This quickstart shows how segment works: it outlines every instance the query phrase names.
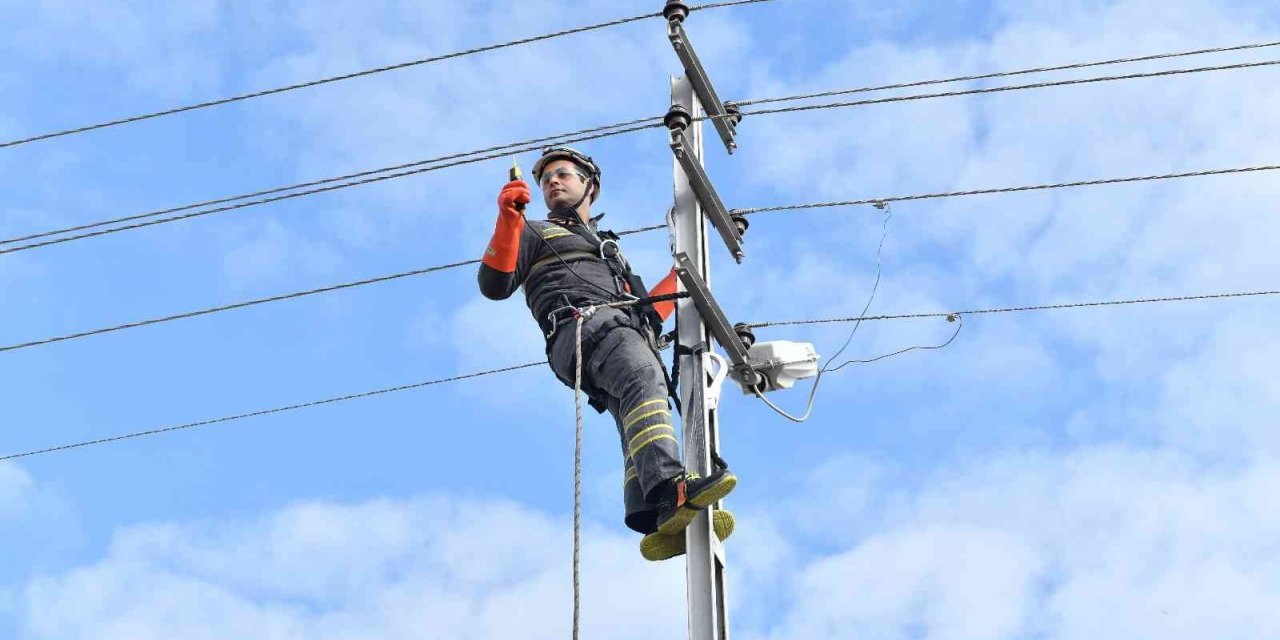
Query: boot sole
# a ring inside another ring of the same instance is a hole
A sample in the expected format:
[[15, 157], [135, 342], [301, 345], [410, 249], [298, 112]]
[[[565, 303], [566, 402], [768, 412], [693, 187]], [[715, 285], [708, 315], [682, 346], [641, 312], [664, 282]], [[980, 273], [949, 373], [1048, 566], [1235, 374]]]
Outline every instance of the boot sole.
[[688, 526], [701, 510], [724, 498], [736, 487], [737, 479], [735, 475], [727, 473], [717, 482], [709, 486], [696, 496], [692, 497], [669, 518], [658, 526], [658, 532], [664, 535], [675, 535], [680, 533]]
[[[640, 543], [640, 550], [643, 557], [650, 561], [661, 561], [682, 555], [686, 553], [686, 536], [682, 534], [672, 536], [655, 533], [646, 535]], [[731, 536], [736, 526], [733, 514], [725, 510], [714, 510], [712, 514], [713, 529], [718, 539], [722, 542]]]

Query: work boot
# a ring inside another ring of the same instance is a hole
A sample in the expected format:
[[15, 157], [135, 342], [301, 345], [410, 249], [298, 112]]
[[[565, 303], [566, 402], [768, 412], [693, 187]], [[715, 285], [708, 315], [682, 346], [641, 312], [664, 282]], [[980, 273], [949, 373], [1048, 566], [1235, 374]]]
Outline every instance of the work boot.
[[[660, 533], [647, 534], [640, 543], [640, 551], [645, 560], [660, 561], [672, 558], [686, 553], [686, 538], [685, 531], [675, 535], [664, 535]], [[712, 524], [715, 535], [722, 542], [732, 535], [735, 527], [735, 521], [732, 512], [720, 509], [712, 510]]]
[[675, 535], [681, 533], [696, 516], [698, 512], [722, 499], [736, 487], [737, 479], [733, 473], [722, 467], [704, 479], [695, 473], [686, 472], [668, 481], [668, 485], [656, 505], [658, 532], [665, 535]]

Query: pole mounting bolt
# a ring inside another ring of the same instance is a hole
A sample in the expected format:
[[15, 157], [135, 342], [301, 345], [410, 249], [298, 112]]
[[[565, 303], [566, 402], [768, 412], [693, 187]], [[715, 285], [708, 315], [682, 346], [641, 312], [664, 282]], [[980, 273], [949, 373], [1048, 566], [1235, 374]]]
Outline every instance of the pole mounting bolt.
[[692, 122], [692, 117], [688, 110], [682, 105], [677, 104], [673, 104], [663, 120], [665, 126], [674, 131], [684, 131]]
[[690, 12], [690, 7], [682, 0], [667, 0], [666, 4], [663, 10], [663, 15], [669, 22], [676, 23], [682, 23]]

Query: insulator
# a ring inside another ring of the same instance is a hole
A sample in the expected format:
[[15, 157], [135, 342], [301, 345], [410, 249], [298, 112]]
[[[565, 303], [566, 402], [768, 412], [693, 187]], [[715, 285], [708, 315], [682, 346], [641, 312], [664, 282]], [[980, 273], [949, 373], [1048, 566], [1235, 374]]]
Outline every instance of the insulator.
[[664, 117], [664, 123], [669, 129], [673, 130], [684, 131], [692, 123], [692, 118], [689, 112], [684, 106], [677, 104], [673, 104], [668, 112]]
[[734, 332], [749, 350], [756, 342], [756, 337], [750, 326], [745, 323], [741, 323], [734, 325]]
[[724, 105], [725, 112], [729, 117], [728, 119], [733, 123], [735, 127], [740, 124], [743, 118], [743, 115], [737, 105], [727, 101]]
[[731, 218], [740, 236], [744, 236], [749, 227], [750, 223], [746, 216], [738, 213], [732, 213]]
[[674, 22], [678, 23], [683, 21], [690, 13], [690, 8], [686, 3], [681, 0], [667, 0], [666, 4], [663, 10], [663, 16], [670, 22]]

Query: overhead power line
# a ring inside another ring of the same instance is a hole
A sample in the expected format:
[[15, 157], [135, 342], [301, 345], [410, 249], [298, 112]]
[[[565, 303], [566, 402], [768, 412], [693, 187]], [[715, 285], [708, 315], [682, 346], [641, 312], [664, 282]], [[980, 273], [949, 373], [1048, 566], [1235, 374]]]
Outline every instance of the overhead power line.
[[[365, 178], [358, 180], [308, 189], [209, 209], [203, 209], [173, 216], [142, 221], [120, 226], [50, 239], [0, 250], [0, 255], [12, 253], [89, 238], [96, 237], [230, 211], [286, 200], [380, 182], [503, 157], [515, 154], [539, 151], [541, 146], [528, 146], [520, 148], [508, 149], [495, 153], [470, 157], [459, 160]], [[620, 130], [565, 139], [560, 141], [566, 144], [580, 142], [663, 126], [659, 123], [631, 127]]]
[[[843, 201], [776, 206], [733, 210], [745, 215], [794, 210], [854, 206], [921, 200], [1010, 193], [1184, 178], [1212, 176], [1264, 171], [1280, 170], [1280, 165], [1261, 166], [1211, 170], [1146, 176], [1115, 178], [1035, 185], [885, 197]], [[303, 297], [348, 289], [478, 264], [480, 260], [466, 260], [349, 282], [182, 313], [0, 347], [0, 352], [12, 351], [113, 332]], [[634, 235], [664, 229], [667, 225], [653, 225], [619, 232], [620, 236]]]
[[18, 344], [0, 347], [0, 352], [11, 351], [124, 330], [239, 309], [253, 306], [353, 288], [437, 272], [480, 263], [480, 259], [453, 263], [323, 287], [292, 293], [262, 298], [200, 310], [102, 328]]
[[395, 387], [386, 388], [331, 398], [196, 422], [114, 436], [100, 439], [57, 446], [0, 457], [0, 462], [72, 449], [167, 433], [285, 412], [416, 389], [529, 368], [546, 364], [545, 362], [532, 362], [524, 364]]
[[[0, 143], [0, 149], [152, 119], [308, 88], [472, 55], [490, 51], [530, 44], [542, 41], [626, 24], [643, 20], [662, 17], [662, 12], [653, 12], [506, 42], [349, 73], [185, 106], [47, 133]], [[773, 1], [771, 0], [738, 0], [694, 6], [689, 10], [696, 11]]]
[[740, 209], [733, 211], [744, 215], [806, 209], [864, 205], [984, 195], [1001, 194], [1070, 188], [1177, 179], [1280, 170], [1280, 165], [1263, 165], [1250, 167], [1221, 169], [1140, 176], [1102, 179], [1021, 186], [957, 191], [912, 195], [892, 196], [854, 200]]
[[[0, 456], [0, 462], [85, 447], [162, 434], [318, 406], [365, 398], [503, 373], [545, 365], [544, 361], [540, 361], [406, 385], [386, 388], [219, 418], [142, 431]], [[1011, 307], [962, 311], [914, 313], [891, 316], [879, 316], [757, 323], [749, 326], [756, 328], [828, 323], [925, 318], [1055, 310], [1075, 308], [1094, 308], [1111, 306], [1241, 298], [1251, 296], [1265, 296], [1280, 295], [1280, 291], [1259, 291], [1201, 295], [1088, 302], [1033, 306]]]
[[905, 314], [851, 317], [810, 320], [778, 321], [748, 324], [749, 328], [759, 328], [893, 320], [936, 318], [947, 318], [953, 316], [966, 316], [1086, 308], [1211, 300], [1280, 295], [1280, 290], [1268, 290], [1266, 291], [1238, 292], [1168, 297], [1143, 298], [1103, 301], [995, 308], [975, 309], [956, 311], [913, 313]]
[[[1152, 78], [1201, 73], [1259, 68], [1280, 65], [1280, 60], [1267, 61], [1140, 73], [1042, 82], [1022, 85], [1014, 85], [934, 93], [918, 94], [871, 99], [764, 109], [752, 111], [742, 111], [742, 116], [764, 115], [862, 106], [963, 96], [1028, 90], [1147, 78]], [[799, 97], [786, 97], [769, 100], [773, 102], [799, 100]]]
[[[199, 203], [1, 240], [0, 245], [35, 239], [200, 208], [204, 206], [232, 202], [320, 185], [329, 185], [300, 192], [255, 200], [102, 230], [57, 238], [0, 250], [0, 255], [197, 217], [388, 180], [491, 159], [511, 154], [540, 150], [529, 145], [552, 141], [570, 143], [615, 136], [663, 126], [659, 115], [552, 136], [372, 170]], [[1280, 64], [1280, 60], [1264, 62], [1061, 81], [940, 93], [915, 95], [814, 105], [806, 105], [750, 111], [743, 115], [762, 115], [908, 101], [1069, 85], [1258, 67]], [[771, 102], [797, 100], [804, 96], [766, 99]], [[346, 181], [364, 176], [362, 180]]]
[[1259, 49], [1280, 46], [1280, 41], [1267, 42], [1170, 53], [1156, 54], [1080, 63], [1075, 63], [1010, 71], [901, 83], [862, 87], [785, 97], [738, 101], [731, 102], [738, 107], [781, 102], [793, 101], [906, 88], [1008, 77], [1031, 74], [1061, 71], [1086, 68], [1219, 53]]
[[160, 210], [137, 214], [59, 229], [45, 231], [14, 238], [0, 239], [0, 245], [9, 244], [106, 226], [227, 203], [330, 184], [463, 158], [491, 152], [515, 149], [534, 144], [557, 142], [570, 137], [622, 128], [645, 123], [657, 123], [661, 121], [661, 117], [651, 117], [589, 128], [576, 131], [529, 139], [475, 150], [389, 166], [253, 192], [234, 196], [229, 196]]

